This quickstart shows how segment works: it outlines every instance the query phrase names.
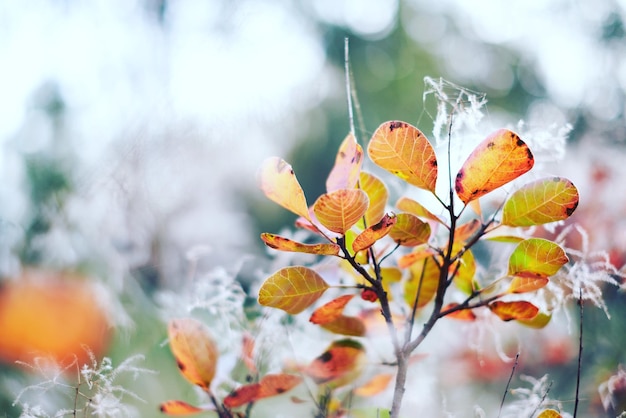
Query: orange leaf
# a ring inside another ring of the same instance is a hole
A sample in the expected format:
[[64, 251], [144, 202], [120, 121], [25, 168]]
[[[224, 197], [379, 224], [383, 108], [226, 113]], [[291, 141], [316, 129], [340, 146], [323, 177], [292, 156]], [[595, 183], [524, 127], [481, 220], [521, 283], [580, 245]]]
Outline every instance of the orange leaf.
[[341, 315], [332, 321], [320, 325], [326, 330], [333, 333], [342, 335], [359, 337], [365, 335], [366, 329], [364, 322], [360, 318], [342, 315]]
[[386, 389], [393, 378], [393, 375], [385, 373], [386, 374], [379, 374], [375, 376], [362, 386], [354, 390], [354, 394], [364, 397], [374, 396], [380, 393]]
[[406, 197], [402, 197], [397, 201], [396, 206], [399, 209], [405, 212], [413, 214], [413, 215], [435, 221], [443, 225], [446, 225], [441, 219], [428, 210], [422, 205], [418, 202], [412, 199]]
[[488, 305], [490, 310], [504, 321], [517, 320], [531, 320], [539, 313], [539, 309], [531, 303], [526, 301], [516, 301], [512, 302], [496, 301]]
[[416, 306], [418, 309], [424, 306], [432, 300], [436, 293], [439, 281], [440, 271], [433, 259], [426, 259], [422, 262], [413, 264], [410, 268], [411, 278], [405, 283], [404, 290], [404, 295], [407, 305], [412, 309], [417, 300]]
[[562, 415], [557, 411], [553, 409], [546, 409], [541, 412], [537, 417], [538, 418], [562, 418]]
[[504, 204], [502, 215], [502, 224], [510, 226], [530, 226], [548, 223], [566, 219], [572, 214], [578, 205], [579, 199], [578, 191], [571, 181], [558, 177], [537, 180], [524, 186], [511, 195]]
[[247, 332], [243, 334], [242, 349], [242, 360], [248, 369], [254, 375], [257, 371], [256, 365], [254, 359], [254, 355], [255, 339]]
[[298, 385], [303, 379], [299, 376], [288, 374], [268, 374], [259, 382], [241, 386], [226, 397], [224, 399], [224, 405], [229, 408], [235, 408], [260, 399], [276, 396], [286, 392]]
[[298, 314], [315, 302], [325, 291], [329, 286], [318, 273], [311, 269], [301, 266], [290, 266], [282, 269], [272, 275], [264, 282], [259, 290], [258, 302], [262, 305], [281, 309], [293, 315]]
[[434, 149], [425, 136], [415, 127], [407, 123], [399, 121], [390, 121], [382, 124], [374, 133], [368, 145], [368, 154], [371, 160], [382, 168], [401, 178], [408, 183], [434, 193], [437, 177], [437, 162]]
[[326, 384], [333, 388], [336, 388], [348, 384], [358, 377], [362, 371], [366, 358], [364, 349], [362, 344], [357, 341], [350, 339], [344, 339], [333, 342], [324, 353], [311, 362], [311, 364], [305, 368], [304, 372], [314, 380], [318, 384]]
[[344, 309], [347, 304], [355, 295], [343, 295], [339, 297], [334, 299], [320, 307], [316, 309], [310, 317], [309, 321], [315, 324], [325, 324], [333, 321], [339, 317], [342, 313]]
[[313, 206], [313, 210], [319, 222], [325, 227], [332, 231], [343, 235], [364, 215], [368, 207], [369, 200], [365, 192], [359, 189], [343, 189], [328, 193], [319, 197]]
[[366, 249], [372, 246], [377, 241], [387, 235], [392, 228], [396, 223], [396, 216], [387, 214], [376, 224], [371, 226], [366, 229], [356, 237], [352, 245], [352, 248], [355, 253]]
[[427, 242], [430, 236], [431, 229], [429, 224], [420, 220], [417, 216], [406, 213], [401, 213], [396, 216], [396, 222], [389, 232], [390, 237], [398, 244], [405, 246], [416, 246]]
[[[446, 313], [445, 317], [459, 320], [472, 321], [476, 320], [476, 316], [471, 309], [461, 309], [447, 314]], [[445, 312], [459, 305], [456, 303], [451, 303], [443, 307], [442, 312]]]
[[321, 255], [339, 255], [340, 248], [337, 244], [333, 243], [303, 244], [278, 235], [267, 233], [262, 233], [261, 238], [268, 247], [282, 251], [297, 252]]
[[356, 141], [355, 137], [350, 132], [341, 144], [336, 157], [335, 164], [328, 177], [326, 183], [327, 192], [332, 192], [341, 189], [350, 189], [355, 187], [359, 179], [359, 175], [363, 159], [363, 151], [361, 147]]
[[304, 193], [300, 185], [290, 164], [278, 157], [270, 157], [263, 162], [260, 171], [260, 187], [267, 197], [278, 204], [296, 214], [310, 220], [309, 217], [308, 207]]
[[528, 146], [513, 132], [505, 129], [501, 129], [493, 133], [477, 146], [467, 159], [456, 176], [455, 189], [458, 196], [465, 204], [482, 196], [494, 190], [515, 179], [530, 170], [534, 164], [534, 158]]
[[423, 260], [435, 254], [433, 250], [424, 244], [415, 248], [411, 253], [401, 256], [398, 260], [398, 268], [405, 268], [409, 267], [418, 261]]
[[477, 219], [473, 219], [466, 223], [459, 226], [455, 229], [455, 243], [464, 243], [468, 241], [482, 226], [481, 222]]
[[[379, 222], [384, 215], [388, 197], [388, 193], [387, 189], [382, 181], [372, 174], [365, 172], [361, 172], [359, 180], [359, 188], [365, 192], [369, 199], [369, 206], [365, 214], [365, 221], [368, 226]], [[356, 225], [361, 229], [366, 229], [362, 219]]]
[[192, 318], [172, 319], [168, 326], [168, 332], [170, 347], [179, 368], [184, 377], [192, 383], [208, 391], [212, 380], [215, 374], [218, 356], [218, 350], [211, 336], [207, 327], [201, 322]]
[[509, 293], [520, 293], [531, 292], [539, 289], [544, 287], [549, 283], [549, 279], [545, 277], [536, 277], [532, 278], [528, 277], [513, 277], [510, 285], [507, 291]]
[[168, 415], [177, 416], [186, 416], [196, 414], [205, 410], [189, 404], [185, 402], [178, 400], [171, 400], [161, 403], [159, 408], [160, 412], [164, 413]]

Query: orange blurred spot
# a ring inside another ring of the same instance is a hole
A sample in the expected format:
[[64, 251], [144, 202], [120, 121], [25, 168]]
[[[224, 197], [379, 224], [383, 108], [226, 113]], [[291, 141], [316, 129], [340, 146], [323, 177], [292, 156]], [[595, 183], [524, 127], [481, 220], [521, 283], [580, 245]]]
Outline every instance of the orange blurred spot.
[[83, 277], [66, 273], [26, 270], [19, 278], [5, 282], [0, 287], [0, 362], [11, 363], [17, 361], [32, 362], [35, 357], [44, 356], [50, 357], [58, 362], [67, 364], [76, 358], [80, 365], [89, 361], [89, 357], [83, 346], [88, 347], [98, 358], [105, 349], [110, 338], [110, 328], [104, 312], [98, 302], [93, 288]]

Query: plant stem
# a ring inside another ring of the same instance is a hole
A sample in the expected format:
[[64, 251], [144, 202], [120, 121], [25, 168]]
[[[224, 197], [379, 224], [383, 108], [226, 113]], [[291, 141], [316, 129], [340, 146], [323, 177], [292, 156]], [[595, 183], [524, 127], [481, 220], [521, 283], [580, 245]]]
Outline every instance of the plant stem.
[[579, 299], [580, 315], [579, 338], [578, 366], [577, 367], [577, 378], [576, 383], [574, 411], [573, 414], [573, 418], [576, 418], [577, 414], [578, 407], [579, 401], [579, 395], [581, 372], [582, 364], [583, 342], [583, 309], [582, 290], [582, 286], [579, 289]]

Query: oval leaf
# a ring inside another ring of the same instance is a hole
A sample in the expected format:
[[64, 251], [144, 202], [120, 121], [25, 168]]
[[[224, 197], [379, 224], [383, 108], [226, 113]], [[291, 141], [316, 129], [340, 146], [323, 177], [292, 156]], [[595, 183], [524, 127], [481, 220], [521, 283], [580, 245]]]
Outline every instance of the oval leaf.
[[363, 397], [368, 397], [376, 395], [380, 393], [386, 389], [389, 385], [393, 378], [392, 374], [384, 373], [386, 374], [379, 374], [375, 376], [362, 386], [359, 387], [354, 390], [354, 394]]
[[514, 277], [507, 291], [509, 293], [520, 293], [531, 292], [539, 289], [544, 287], [549, 283], [549, 279], [545, 277]]
[[530, 302], [524, 301], [505, 302], [503, 301], [495, 301], [488, 305], [489, 309], [501, 319], [504, 321], [519, 320], [531, 320], [536, 317], [539, 312], [538, 308]]
[[450, 273], [456, 271], [454, 278], [454, 282], [457, 288], [469, 296], [475, 289], [474, 277], [476, 270], [476, 264], [475, 259], [471, 250], [466, 250], [458, 261], [455, 262], [450, 268]]
[[321, 255], [339, 255], [340, 248], [337, 244], [333, 243], [306, 244], [294, 241], [278, 235], [267, 233], [262, 233], [261, 238], [266, 245], [271, 248], [282, 251], [296, 252]]
[[[436, 293], [439, 281], [440, 271], [435, 262], [431, 259], [426, 259], [422, 262], [413, 264], [410, 268], [411, 275], [409, 279], [405, 284], [404, 289], [404, 296], [407, 304], [412, 309], [415, 304], [418, 309], [430, 302], [434, 297]], [[422, 280], [420, 286], [420, 277]], [[422, 277], [423, 270], [423, 279]]]
[[294, 213], [305, 218], [305, 219], [310, 220], [307, 202], [303, 191], [296, 177], [291, 165], [279, 157], [270, 157], [263, 162], [260, 171], [260, 186], [265, 195], [271, 200]]
[[460, 305], [457, 303], [451, 303], [443, 307], [442, 311], [445, 317], [459, 320], [470, 321], [474, 321], [476, 318], [476, 316], [471, 309], [460, 309], [452, 311], [449, 313], [445, 313], [455, 308]]
[[366, 229], [356, 237], [352, 245], [352, 248], [355, 253], [366, 249], [372, 246], [377, 241], [387, 235], [392, 228], [396, 223], [396, 216], [387, 214], [376, 224], [371, 226]]
[[259, 290], [258, 302], [262, 305], [280, 309], [290, 314], [297, 314], [301, 312], [312, 304], [327, 290], [329, 286], [318, 273], [311, 269], [301, 266], [294, 266], [284, 268], [275, 273], [265, 281]]
[[557, 411], [553, 409], [546, 409], [541, 412], [537, 417], [538, 418], [562, 418], [562, 415]]
[[396, 215], [396, 222], [389, 232], [389, 236], [399, 245], [411, 247], [426, 243], [430, 237], [431, 229], [429, 224], [420, 220], [417, 216], [406, 213], [403, 213]]
[[407, 123], [399, 121], [390, 121], [384, 123], [374, 132], [367, 149], [369, 157], [375, 164], [399, 177], [408, 183], [434, 193], [437, 177], [437, 162], [434, 149], [425, 136], [415, 127]]
[[318, 221], [325, 227], [331, 231], [344, 235], [365, 213], [369, 203], [366, 193], [359, 189], [342, 189], [320, 196], [314, 204], [313, 209]]
[[363, 160], [363, 149], [357, 142], [355, 137], [350, 132], [341, 144], [336, 157], [335, 164], [328, 177], [326, 183], [327, 192], [332, 192], [341, 189], [350, 189], [355, 187], [359, 179], [359, 175]]
[[508, 275], [513, 276], [537, 278], [538, 277], [548, 277], [556, 274], [561, 267], [568, 262], [568, 258], [564, 250], [557, 244], [549, 240], [538, 238], [531, 238], [520, 242], [511, 255], [509, 260]]
[[341, 316], [344, 309], [347, 304], [355, 295], [343, 295], [339, 297], [334, 299], [320, 307], [316, 309], [310, 317], [309, 321], [315, 324], [323, 324], [334, 321], [336, 319]]
[[578, 191], [571, 181], [558, 177], [536, 180], [524, 186], [511, 195], [503, 205], [502, 224], [510, 226], [530, 226], [548, 223], [566, 219], [570, 216], [578, 206], [579, 198]]
[[494, 190], [515, 179], [530, 170], [534, 164], [534, 158], [528, 146], [513, 132], [505, 129], [501, 129], [492, 134], [479, 144], [466, 160], [456, 177], [455, 188], [458, 197], [466, 204]]
[[170, 347], [179, 368], [184, 377], [192, 383], [202, 388], [209, 392], [211, 382], [215, 374], [218, 355], [218, 350], [211, 336], [207, 327], [201, 322], [192, 318], [172, 319], [168, 325], [168, 332]]
[[355, 380], [361, 373], [366, 360], [365, 351], [363, 345], [357, 341], [350, 339], [344, 339], [333, 342], [324, 353], [311, 362], [311, 364], [305, 368], [304, 372], [314, 380], [318, 384], [325, 384], [332, 388], [336, 388], [347, 384]]
[[441, 219], [428, 210], [422, 205], [418, 202], [412, 199], [406, 197], [402, 197], [397, 201], [396, 206], [399, 209], [405, 212], [407, 212], [419, 217], [424, 218], [435, 221], [443, 225], [446, 225]]
[[224, 405], [229, 408], [235, 408], [260, 399], [276, 396], [286, 392], [292, 389], [299, 384], [303, 379], [299, 376], [288, 374], [268, 374], [259, 382], [246, 385], [240, 387], [224, 398]]
[[185, 402], [178, 400], [170, 400], [162, 403], [159, 407], [160, 412], [164, 413], [168, 415], [177, 416], [187, 416], [196, 414], [205, 410], [189, 404]]
[[551, 315], [541, 312], [539, 312], [535, 317], [529, 320], [518, 320], [519, 323], [523, 325], [531, 328], [540, 329], [545, 327], [549, 323], [551, 319]]
[[366, 225], [372, 225], [379, 222], [385, 214], [385, 210], [388, 198], [388, 190], [382, 181], [372, 174], [365, 172], [361, 172], [359, 180], [359, 188], [365, 192], [369, 199], [369, 205], [365, 215], [365, 224], [363, 224], [363, 220], [361, 218], [357, 224], [360, 229], [365, 229]]
[[325, 323], [321, 326], [326, 330], [333, 333], [338, 334], [349, 336], [353, 336], [357, 337], [364, 336], [366, 332], [366, 327], [364, 323], [360, 318], [342, 315], [331, 322]]

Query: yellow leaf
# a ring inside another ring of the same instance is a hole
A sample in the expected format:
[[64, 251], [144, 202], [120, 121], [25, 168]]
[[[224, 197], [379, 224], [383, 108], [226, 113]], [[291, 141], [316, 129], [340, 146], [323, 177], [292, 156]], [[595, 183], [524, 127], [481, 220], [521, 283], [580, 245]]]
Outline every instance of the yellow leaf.
[[336, 319], [341, 315], [344, 309], [347, 304], [355, 295], [343, 295], [339, 297], [334, 299], [320, 307], [316, 309], [310, 317], [309, 321], [315, 324], [323, 324], [334, 321]]
[[325, 227], [332, 231], [343, 235], [364, 215], [368, 207], [369, 200], [365, 192], [359, 189], [343, 189], [328, 193], [319, 197], [313, 206], [313, 210], [319, 222]]
[[338, 255], [340, 251], [340, 247], [334, 243], [303, 244], [278, 235], [267, 233], [262, 233], [261, 238], [266, 245], [271, 248], [282, 251], [297, 252], [321, 255]]
[[557, 411], [553, 409], [546, 409], [541, 412], [537, 417], [538, 418], [562, 418], [562, 415]]
[[535, 317], [529, 320], [518, 320], [519, 323], [523, 325], [531, 328], [540, 329], [545, 327], [549, 323], [551, 319], [551, 315], [541, 312], [539, 312]]
[[407, 213], [401, 213], [396, 216], [396, 222], [389, 232], [389, 236], [398, 244], [405, 246], [416, 246], [428, 242], [431, 233], [431, 229], [429, 224], [420, 220], [418, 217]]
[[425, 244], [417, 247], [410, 253], [402, 256], [398, 259], [398, 268], [407, 268], [419, 261], [424, 259], [430, 257], [436, 253], [427, 245]]
[[556, 274], [561, 267], [569, 261], [568, 257], [562, 247], [551, 241], [539, 238], [530, 238], [519, 243], [511, 255], [509, 260], [508, 275], [513, 276], [537, 278], [538, 277], [548, 277]]
[[467, 159], [456, 176], [455, 189], [459, 198], [466, 204], [498, 188], [520, 176], [530, 170], [534, 164], [534, 158], [528, 146], [513, 132], [505, 129], [501, 129], [493, 133], [477, 146]]
[[321, 325], [324, 329], [330, 332], [343, 335], [359, 337], [365, 335], [366, 329], [364, 322], [360, 318], [342, 315], [330, 322], [325, 323]]
[[177, 416], [187, 416], [196, 414], [205, 411], [204, 409], [194, 406], [182, 401], [178, 400], [171, 400], [161, 403], [159, 408], [160, 412], [164, 413], [168, 415]]
[[386, 374], [379, 374], [375, 376], [362, 386], [355, 389], [354, 394], [364, 397], [368, 397], [376, 395], [380, 393], [386, 389], [393, 378], [393, 375], [385, 373]]
[[271, 200], [294, 213], [305, 218], [305, 219], [310, 220], [307, 202], [303, 191], [290, 164], [278, 157], [270, 157], [263, 162], [261, 167], [259, 176], [260, 180], [260, 186], [265, 195]]
[[208, 391], [216, 370], [217, 361], [219, 353], [207, 327], [198, 320], [191, 318], [172, 319], [168, 325], [168, 332], [170, 347], [179, 368], [184, 377], [192, 383]]
[[359, 179], [359, 175], [363, 159], [363, 151], [361, 147], [356, 141], [355, 137], [350, 133], [343, 141], [339, 149], [336, 157], [335, 164], [328, 177], [326, 183], [327, 192], [331, 192], [342, 189], [350, 189], [355, 187]]
[[353, 251], [356, 253], [372, 246], [375, 242], [384, 237], [388, 233], [396, 223], [396, 215], [385, 215], [378, 223], [369, 227], [356, 237], [352, 245]]
[[496, 301], [489, 304], [488, 306], [490, 310], [504, 321], [519, 320], [532, 320], [539, 313], [539, 309], [531, 303], [526, 301], [516, 301], [512, 302]]
[[437, 162], [434, 149], [425, 136], [415, 127], [407, 123], [399, 121], [391, 121], [381, 124], [374, 133], [368, 145], [368, 154], [371, 160], [382, 168], [401, 178], [408, 183], [434, 193], [437, 177]]
[[[417, 301], [416, 307], [419, 309], [424, 306], [432, 300], [436, 293], [439, 281], [440, 273], [440, 269], [432, 259], [426, 259], [422, 262], [414, 263], [410, 268], [411, 275], [409, 279], [405, 284], [404, 291], [405, 300], [411, 310]], [[420, 278], [423, 276], [420, 286]]]
[[294, 315], [301, 312], [315, 302], [329, 287], [320, 275], [313, 270], [302, 266], [294, 266], [284, 268], [275, 273], [266, 280], [259, 290], [258, 302], [262, 305], [277, 308]]
[[[361, 172], [359, 180], [359, 188], [365, 192], [369, 199], [369, 206], [365, 214], [365, 221], [367, 226], [369, 226], [379, 222], [382, 217], [384, 216], [388, 197], [388, 192], [386, 187], [382, 181], [372, 174], [365, 172]], [[357, 228], [366, 229], [361, 218], [357, 224]]]
[[422, 205], [418, 202], [412, 199], [406, 197], [402, 197], [396, 202], [396, 207], [401, 210], [419, 217], [435, 221], [445, 226], [445, 223], [441, 219], [428, 210]]
[[471, 250], [466, 250], [458, 261], [452, 264], [450, 268], [450, 273], [457, 271], [454, 280], [455, 286], [464, 293], [470, 295], [475, 289], [475, 285], [474, 278], [476, 270], [476, 264], [475, 259]]

